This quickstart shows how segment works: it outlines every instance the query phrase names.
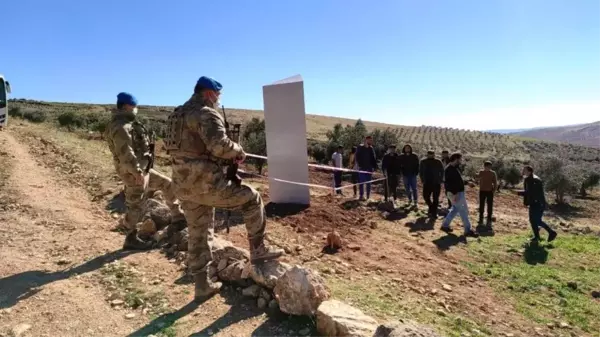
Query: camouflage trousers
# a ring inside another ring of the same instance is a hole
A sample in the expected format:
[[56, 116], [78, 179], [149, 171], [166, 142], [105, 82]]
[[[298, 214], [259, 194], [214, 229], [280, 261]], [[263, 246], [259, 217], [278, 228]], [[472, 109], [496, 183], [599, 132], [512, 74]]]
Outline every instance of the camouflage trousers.
[[[264, 236], [266, 225], [266, 218], [263, 201], [259, 193], [253, 188], [244, 184], [240, 186], [225, 181], [225, 177], [213, 172], [203, 172], [190, 167], [179, 169], [174, 165], [173, 170], [176, 192], [186, 216], [189, 234], [188, 243], [188, 267], [191, 275], [195, 275], [206, 270], [213, 258], [211, 249], [213, 243], [215, 208], [241, 211], [249, 239], [260, 237]], [[219, 189], [208, 191], [202, 191], [207, 179], [212, 181], [218, 180]], [[178, 173], [185, 172], [184, 176]]]
[[135, 176], [129, 173], [120, 174], [125, 186], [125, 204], [127, 209], [125, 217], [124, 225], [126, 225], [128, 230], [132, 230], [141, 219], [143, 208], [143, 204], [147, 197], [147, 192], [159, 190], [162, 191], [165, 201], [170, 209], [173, 221], [181, 220], [185, 219], [184, 215], [179, 203], [176, 198], [172, 181], [169, 177], [155, 170], [151, 169], [145, 177], [144, 183], [141, 185], [135, 181]]

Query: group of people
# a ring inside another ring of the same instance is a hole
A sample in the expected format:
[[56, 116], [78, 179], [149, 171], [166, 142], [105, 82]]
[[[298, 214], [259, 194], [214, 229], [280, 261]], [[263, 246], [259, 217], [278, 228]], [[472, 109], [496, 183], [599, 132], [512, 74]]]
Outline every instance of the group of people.
[[[409, 206], [418, 207], [417, 177], [421, 178], [423, 199], [428, 207], [428, 215], [432, 220], [437, 218], [441, 192], [443, 187], [449, 210], [442, 223], [441, 231], [451, 232], [450, 224], [457, 215], [461, 218], [464, 229], [464, 237], [478, 237], [478, 233], [472, 229], [465, 192], [465, 183], [461, 171], [463, 156], [458, 152], [450, 154], [448, 150], [442, 150], [440, 159], [435, 158], [435, 151], [429, 149], [425, 158], [421, 160], [414, 152], [410, 144], [406, 144], [400, 154], [396, 150], [396, 145], [390, 145], [381, 162], [381, 169], [385, 176], [384, 193], [384, 201], [388, 202], [391, 197], [393, 205], [397, 207], [399, 176], [402, 178]], [[524, 203], [529, 209], [529, 218], [533, 233], [532, 242], [540, 241], [539, 227], [543, 228], [549, 232], [548, 241], [553, 241], [557, 235], [542, 219], [544, 211], [547, 207], [542, 179], [533, 174], [532, 166], [525, 166], [523, 170], [524, 182], [524, 191], [520, 193], [524, 198]], [[355, 198], [357, 193], [357, 185], [360, 192], [359, 200], [364, 200], [363, 185], [366, 185], [367, 200], [370, 196], [371, 173], [377, 169], [377, 162], [371, 137], [367, 136], [364, 143], [351, 149], [348, 168], [357, 171], [352, 173], [352, 181]], [[499, 182], [491, 161], [485, 161], [482, 168], [475, 177], [479, 184], [479, 215], [478, 230], [492, 231], [494, 196], [498, 189]], [[333, 167], [342, 168], [343, 147], [339, 146], [332, 158]], [[341, 194], [342, 171], [334, 171], [334, 185], [338, 194]]]
[[[178, 230], [188, 227], [188, 271], [195, 280], [195, 300], [201, 301], [218, 292], [222, 284], [209, 280], [208, 269], [211, 262], [215, 208], [241, 210], [248, 235], [251, 262], [255, 263], [278, 258], [284, 254], [283, 250], [265, 245], [266, 217], [262, 196], [252, 187], [235, 180], [224, 171], [227, 165], [244, 162], [246, 154], [241, 146], [229, 138], [224, 117], [218, 110], [222, 85], [214, 79], [204, 76], [199, 78], [189, 99], [170, 114], [167, 121], [167, 131], [164, 144], [171, 158], [172, 178], [152, 169], [153, 156], [149, 132], [137, 118], [138, 101], [132, 94], [124, 92], [117, 94], [117, 103], [104, 135], [112, 154], [115, 168], [125, 185], [126, 213], [119, 225], [127, 232], [123, 249], [150, 249], [154, 243], [139, 237], [136, 227], [142, 216], [142, 206], [150, 191], [161, 190], [171, 211], [172, 221], [169, 227]], [[417, 175], [422, 179], [424, 197], [432, 217], [436, 216], [442, 183], [451, 209], [442, 224], [443, 231], [451, 231], [450, 223], [457, 214], [463, 219], [465, 236], [477, 236], [470, 226], [464, 183], [459, 167], [462, 161], [462, 154], [443, 151], [441, 160], [436, 159], [434, 151], [429, 151], [426, 158], [420, 161], [410, 145], [405, 145], [401, 154], [397, 154], [393, 145], [383, 159], [382, 170], [386, 177], [385, 198], [397, 198], [398, 177], [402, 175], [409, 202], [417, 204]], [[357, 182], [361, 201], [370, 198], [372, 174], [379, 167], [369, 135], [363, 144], [353, 148], [349, 159], [355, 196]], [[556, 239], [556, 233], [541, 219], [547, 204], [541, 179], [533, 174], [533, 167], [527, 166], [524, 170], [525, 179], [524, 204], [529, 207], [529, 216], [534, 234], [533, 241], [539, 241], [539, 227], [545, 228], [549, 233], [549, 241]], [[487, 223], [491, 226], [494, 193], [497, 183], [496, 175], [491, 169], [491, 163], [486, 162], [480, 174], [480, 221], [483, 222], [483, 204], [487, 204]], [[343, 167], [342, 147], [331, 157], [335, 167]], [[342, 171], [335, 172], [335, 187], [341, 187]]]
[[241, 210], [248, 235], [251, 262], [255, 263], [279, 258], [285, 252], [265, 244], [266, 217], [262, 197], [253, 187], [230, 180], [224, 171], [224, 167], [233, 162], [242, 163], [246, 156], [243, 148], [228, 137], [224, 118], [218, 110], [222, 85], [214, 79], [203, 76], [197, 81], [191, 98], [175, 109], [168, 118], [167, 132], [164, 142], [172, 163], [172, 178], [168, 177], [151, 168], [152, 154], [148, 130], [136, 119], [138, 102], [132, 94], [124, 92], [117, 94], [117, 103], [105, 132], [105, 138], [112, 154], [115, 168], [125, 185], [126, 214], [121, 221], [121, 226], [127, 233], [123, 249], [151, 249], [154, 243], [140, 238], [136, 229], [141, 216], [143, 203], [149, 191], [161, 190], [172, 212], [172, 222], [169, 228], [183, 229], [187, 226], [189, 231], [188, 250], [188, 272], [193, 276], [195, 283], [195, 300], [202, 301], [219, 291], [221, 284], [210, 280], [208, 276], [208, 268], [212, 260], [211, 246], [213, 241], [213, 232], [215, 208]]

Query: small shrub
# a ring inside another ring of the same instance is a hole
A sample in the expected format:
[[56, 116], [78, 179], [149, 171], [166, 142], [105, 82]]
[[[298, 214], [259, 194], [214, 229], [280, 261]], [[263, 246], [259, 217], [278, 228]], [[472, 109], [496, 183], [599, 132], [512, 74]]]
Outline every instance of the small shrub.
[[327, 149], [324, 145], [320, 144], [313, 144], [309, 149], [309, 154], [316, 162], [321, 163], [326, 163], [328, 160], [327, 153]]
[[519, 183], [521, 179], [521, 173], [517, 167], [513, 166], [508, 167], [510, 168], [503, 168], [504, 172], [503, 176], [503, 180], [507, 183], [506, 184], [510, 185], [513, 187]]
[[41, 111], [27, 111], [23, 113], [23, 118], [30, 121], [31, 122], [36, 123], [40, 123], [44, 122], [47, 118], [47, 114], [45, 112]]
[[8, 115], [12, 117], [17, 117], [22, 118], [23, 116], [21, 112], [21, 111], [20, 107], [11, 107], [8, 112]]
[[60, 114], [57, 119], [60, 126], [66, 127], [70, 129], [73, 128], [79, 128], [83, 126], [84, 124], [84, 118], [82, 118], [82, 116], [77, 114], [73, 111], [67, 111]]

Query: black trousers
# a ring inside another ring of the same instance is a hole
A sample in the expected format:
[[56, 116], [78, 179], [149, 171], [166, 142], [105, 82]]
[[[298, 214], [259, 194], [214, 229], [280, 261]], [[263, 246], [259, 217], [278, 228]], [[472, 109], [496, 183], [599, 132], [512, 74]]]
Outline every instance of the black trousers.
[[480, 222], [482, 222], [484, 217], [484, 210], [486, 203], [487, 205], [487, 221], [491, 223], [493, 210], [493, 205], [494, 191], [480, 191], [479, 196], [479, 218]]
[[[441, 189], [441, 184], [429, 183], [425, 182], [423, 186], [423, 197], [425, 202], [429, 207], [428, 213], [431, 215], [436, 215], [439, 205], [439, 200]], [[432, 199], [433, 196], [433, 201]]]
[[540, 205], [529, 205], [529, 218], [532, 230], [535, 238], [539, 239], [540, 237], [539, 228], [541, 227], [545, 229], [549, 233], [555, 232], [543, 221], [543, 216], [545, 207]]
[[385, 200], [387, 201], [390, 196], [391, 195], [395, 201], [397, 198], [398, 176], [399, 175], [392, 174], [388, 174], [387, 176], [387, 180], [385, 185], [384, 194]]
[[[342, 176], [343, 172], [341, 171], [335, 171], [334, 174], [334, 184], [336, 188], [338, 188], [342, 186]], [[339, 190], [336, 190], [336, 194], [342, 194], [342, 190], [341, 189], [337, 189]]]
[[358, 173], [356, 172], [352, 172], [351, 177], [351, 182], [353, 185], [353, 193], [356, 198], [357, 193], [358, 175]]

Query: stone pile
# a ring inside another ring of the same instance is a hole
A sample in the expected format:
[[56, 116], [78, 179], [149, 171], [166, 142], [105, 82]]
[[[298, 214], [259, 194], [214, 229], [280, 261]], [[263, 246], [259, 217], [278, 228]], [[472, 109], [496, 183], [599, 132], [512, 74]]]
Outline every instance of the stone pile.
[[[209, 268], [209, 275], [213, 280], [231, 284], [241, 289], [242, 295], [256, 300], [256, 304], [260, 309], [278, 310], [291, 315], [303, 315], [316, 317], [316, 328], [319, 334], [326, 336], [387, 337], [441, 337], [432, 330], [411, 321], [398, 321], [379, 325], [375, 319], [366, 315], [360, 310], [342, 302], [330, 298], [330, 293], [323, 278], [315, 271], [297, 265], [293, 266], [287, 263], [276, 260], [255, 264], [249, 262], [250, 255], [248, 250], [234, 246], [234, 244], [215, 235], [212, 248], [213, 260]], [[143, 221], [137, 226], [141, 235], [153, 237], [169, 255], [187, 251], [187, 229], [176, 231], [169, 231], [170, 215], [169, 209], [160, 198], [160, 193], [156, 198], [147, 200]], [[332, 233], [328, 239], [328, 244], [341, 247], [342, 241], [338, 233]]]

